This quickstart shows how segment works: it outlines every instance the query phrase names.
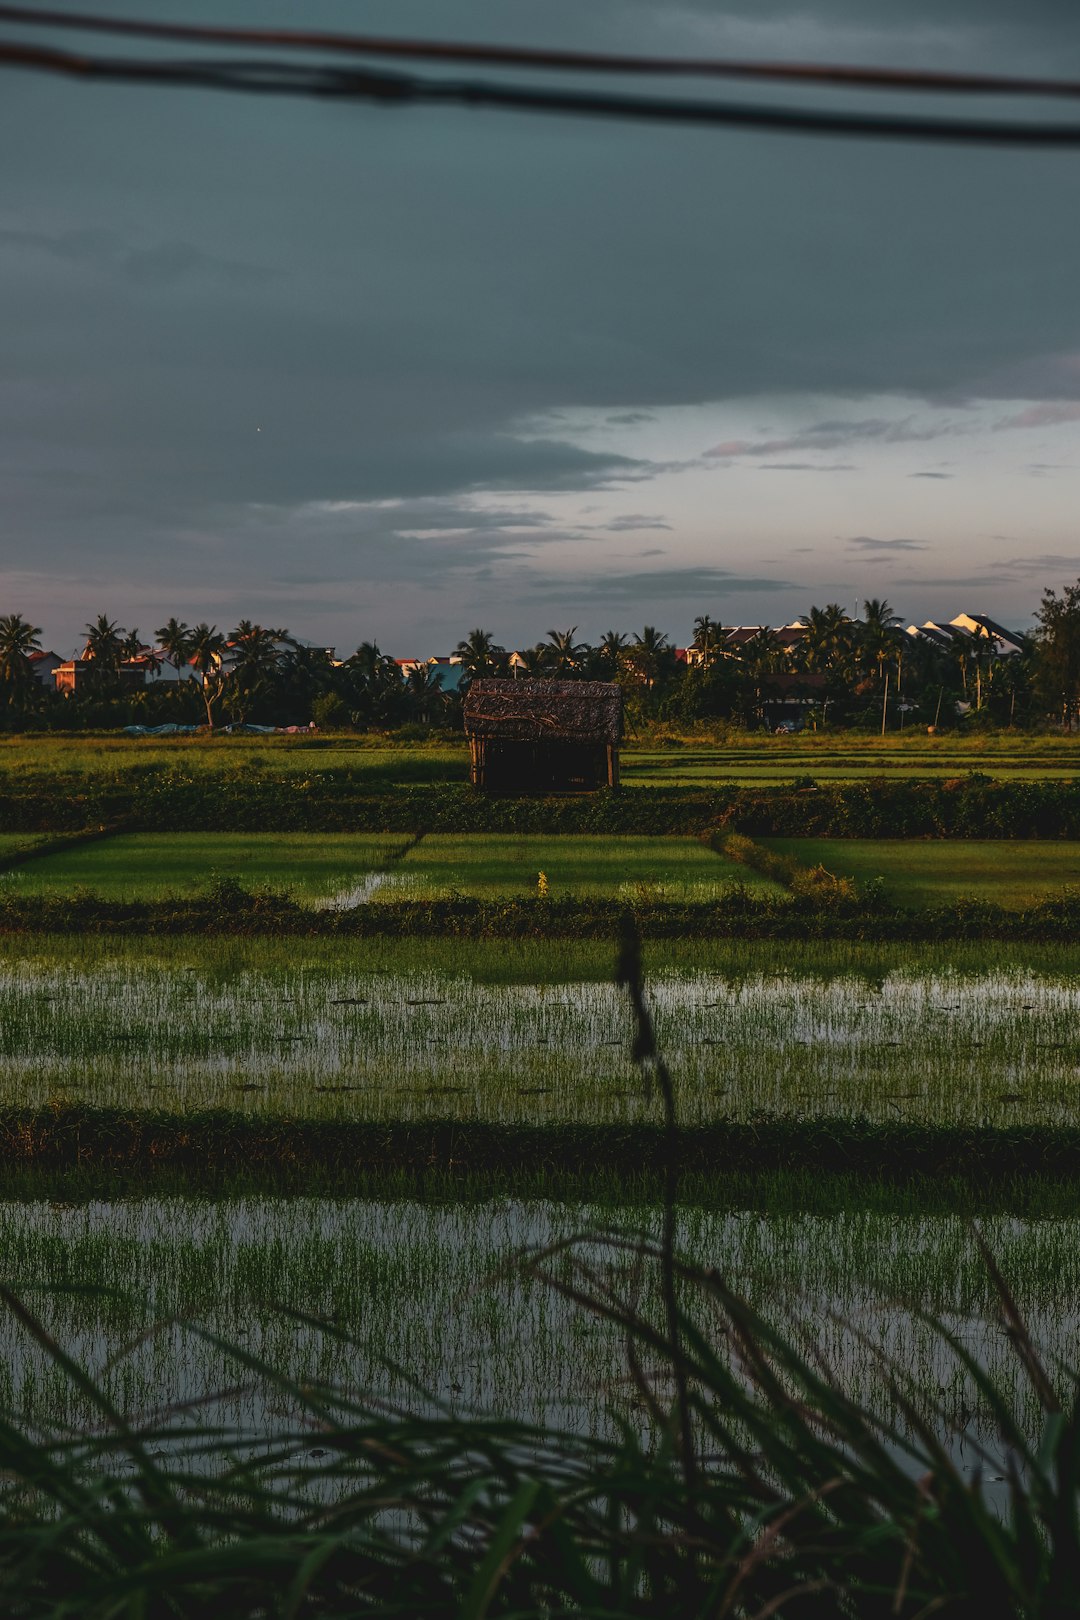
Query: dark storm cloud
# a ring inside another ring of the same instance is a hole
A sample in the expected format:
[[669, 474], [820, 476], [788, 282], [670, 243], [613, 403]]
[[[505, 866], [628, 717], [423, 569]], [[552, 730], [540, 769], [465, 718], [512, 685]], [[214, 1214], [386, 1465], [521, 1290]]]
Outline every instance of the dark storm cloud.
[[[947, 402], [957, 431], [968, 399], [1024, 399], [999, 425], [1044, 430], [1075, 420], [1046, 410], [1080, 408], [1080, 322], [1075, 295], [1080, 211], [1063, 205], [1076, 179], [1073, 156], [835, 143], [432, 110], [348, 107], [78, 85], [10, 74], [0, 85], [0, 479], [6, 569], [46, 555], [60, 580], [87, 573], [138, 605], [143, 588], [202, 590], [204, 615], [220, 590], [276, 591], [314, 544], [346, 548], [325, 578], [363, 590], [358, 564], [425, 586], [433, 542], [401, 542], [392, 521], [329, 541], [315, 503], [457, 498], [471, 492], [612, 490], [695, 464], [581, 448], [563, 431], [526, 435], [521, 423], [594, 408], [629, 433], [665, 406], [834, 395], [852, 404], [793, 434], [763, 432], [727, 447], [726, 458], [799, 471], [804, 456], [848, 451], [942, 436], [949, 426], [887, 420], [860, 401], [884, 395]], [[1080, 70], [1080, 16], [1057, 5], [960, 0], [945, 11], [931, 0], [818, 0], [814, 5], [641, 1], [367, 0], [365, 29], [681, 52], [691, 50], [1067, 72]], [[312, 27], [358, 27], [346, 0], [309, 0], [303, 19]], [[292, 0], [264, 0], [262, 25], [295, 23]], [[186, 0], [183, 17], [220, 21], [213, 0]], [[478, 568], [492, 528], [466, 524]], [[29, 596], [20, 604], [39, 617], [51, 602]], [[293, 513], [284, 529], [267, 513], [280, 507]]]

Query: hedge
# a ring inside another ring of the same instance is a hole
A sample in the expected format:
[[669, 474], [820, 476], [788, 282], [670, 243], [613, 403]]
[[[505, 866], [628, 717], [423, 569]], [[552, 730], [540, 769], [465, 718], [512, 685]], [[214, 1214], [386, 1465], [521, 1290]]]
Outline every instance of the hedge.
[[490, 797], [464, 784], [377, 785], [347, 768], [297, 773], [187, 772], [150, 767], [118, 773], [11, 773], [0, 785], [0, 832], [64, 832], [102, 825], [161, 831], [468, 832], [658, 834], [696, 834], [717, 829], [753, 835], [851, 837], [1080, 838], [1080, 780], [994, 782], [977, 774], [945, 781], [872, 779], [864, 782], [764, 789], [720, 783], [714, 788], [641, 788], [584, 795], [518, 799]]
[[898, 1184], [943, 1178], [958, 1186], [1014, 1185], [1026, 1177], [1075, 1182], [1080, 1178], [1080, 1130], [1070, 1127], [947, 1127], [828, 1118], [809, 1120], [778, 1117], [755, 1122], [679, 1128], [670, 1136], [661, 1125], [510, 1125], [443, 1121], [382, 1123], [265, 1118], [224, 1110], [180, 1114], [63, 1104], [45, 1108], [0, 1110], [0, 1167], [3, 1171], [78, 1172], [96, 1168], [145, 1177], [179, 1172], [205, 1182], [260, 1174], [294, 1184], [319, 1173], [348, 1177], [393, 1173], [465, 1180], [490, 1173], [552, 1177], [605, 1175], [632, 1183], [661, 1174], [672, 1151], [679, 1175], [720, 1179], [730, 1175], [824, 1174]]
[[377, 902], [342, 910], [311, 908], [271, 889], [250, 891], [227, 879], [202, 896], [114, 902], [80, 889], [68, 896], [0, 896], [0, 935], [76, 933], [127, 936], [174, 936], [204, 933], [235, 936], [330, 937], [425, 937], [485, 939], [617, 939], [629, 913], [641, 935], [653, 939], [723, 939], [842, 940], [876, 942], [980, 940], [1080, 942], [1080, 896], [1066, 892], [1018, 912], [982, 901], [963, 901], [910, 913], [889, 905], [876, 893], [855, 897], [825, 873], [822, 885], [808, 884], [804, 892], [772, 898], [735, 885], [716, 901], [676, 903], [593, 898], [488, 900], [468, 897]]

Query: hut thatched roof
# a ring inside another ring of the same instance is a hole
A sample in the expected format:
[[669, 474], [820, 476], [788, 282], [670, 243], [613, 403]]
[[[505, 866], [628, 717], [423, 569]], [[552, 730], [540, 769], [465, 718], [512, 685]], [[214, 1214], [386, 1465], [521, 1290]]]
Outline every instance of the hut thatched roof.
[[467, 734], [516, 741], [556, 740], [609, 743], [618, 743], [621, 734], [622, 692], [618, 684], [588, 680], [526, 679], [476, 679], [470, 684], [464, 706], [464, 721]]

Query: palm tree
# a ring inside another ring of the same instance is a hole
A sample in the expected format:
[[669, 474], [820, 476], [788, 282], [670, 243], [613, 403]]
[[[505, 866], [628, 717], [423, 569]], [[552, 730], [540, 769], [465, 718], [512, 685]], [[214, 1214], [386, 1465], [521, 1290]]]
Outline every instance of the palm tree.
[[532, 647], [521, 651], [519, 657], [526, 677], [534, 679], [546, 677], [552, 675], [552, 647], [543, 643], [539, 643]]
[[721, 626], [705, 614], [695, 618], [692, 646], [703, 654], [701, 662], [704, 668], [708, 669], [720, 648], [722, 639]]
[[853, 623], [839, 604], [832, 603], [823, 608], [813, 606], [801, 621], [807, 632], [802, 645], [802, 652], [807, 668], [838, 678], [850, 678], [853, 671]]
[[460, 660], [464, 672], [470, 681], [499, 673], [505, 659], [505, 649], [495, 643], [492, 633], [476, 628], [454, 648], [455, 654]]
[[628, 639], [625, 633], [609, 630], [603, 634], [597, 647], [598, 660], [609, 667], [612, 675], [617, 674], [622, 664]]
[[128, 663], [138, 660], [142, 660], [145, 668], [155, 673], [160, 669], [162, 661], [154, 649], [145, 647], [137, 627], [124, 635], [121, 645], [122, 661]]
[[213, 705], [221, 699], [225, 689], [222, 666], [222, 660], [227, 644], [225, 636], [215, 627], [202, 622], [194, 627], [190, 634], [190, 661], [199, 674], [208, 727], [213, 730]]
[[244, 619], [239, 622], [228, 641], [232, 656], [229, 683], [230, 696], [237, 699], [237, 712], [242, 720], [251, 706], [267, 689], [277, 672], [283, 656], [279, 643], [288, 636], [286, 631], [268, 628]]
[[434, 707], [443, 699], [443, 676], [441, 670], [429, 664], [419, 664], [410, 670], [406, 678], [406, 686], [410, 701], [414, 705], [418, 719], [423, 724], [429, 724]]
[[582, 660], [589, 651], [586, 643], [576, 644], [573, 639], [577, 629], [576, 624], [565, 631], [548, 630], [547, 634], [550, 647], [549, 655], [553, 674], [561, 678], [571, 677], [578, 673]]
[[10, 703], [21, 692], [34, 677], [29, 661], [30, 654], [40, 651], [40, 627], [35, 627], [19, 613], [0, 616], [0, 683]]
[[86, 638], [83, 655], [83, 659], [95, 661], [101, 668], [116, 671], [124, 655], [124, 640], [126, 633], [116, 621], [112, 621], [104, 614], [99, 614], [95, 621], [85, 624]]
[[629, 655], [635, 670], [648, 688], [652, 688], [659, 676], [665, 657], [670, 651], [670, 644], [667, 635], [647, 624], [635, 638], [629, 650]]
[[880, 680], [884, 678], [887, 664], [898, 655], [902, 647], [902, 640], [899, 628], [902, 619], [892, 611], [887, 599], [868, 599], [864, 604], [864, 616], [858, 628], [858, 640], [864, 668]]
[[175, 669], [179, 677], [181, 670], [190, 663], [192, 651], [192, 633], [187, 624], [171, 616], [167, 623], [156, 631], [155, 635], [160, 648], [166, 659]]

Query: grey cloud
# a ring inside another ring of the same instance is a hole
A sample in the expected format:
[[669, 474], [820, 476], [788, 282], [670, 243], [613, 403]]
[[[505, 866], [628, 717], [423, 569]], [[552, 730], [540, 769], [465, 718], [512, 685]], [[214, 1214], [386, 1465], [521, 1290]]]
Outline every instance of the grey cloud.
[[0, 248], [28, 250], [76, 267], [110, 273], [148, 288], [167, 287], [194, 275], [242, 284], [260, 283], [272, 278], [271, 270], [206, 252], [187, 242], [167, 239], [145, 246], [132, 246], [116, 233], [98, 228], [87, 228], [51, 233], [0, 228]]
[[706, 567], [677, 567], [665, 570], [627, 571], [609, 575], [578, 576], [537, 584], [530, 593], [545, 600], [579, 601], [594, 592], [613, 604], [622, 605], [631, 602], [647, 605], [651, 601], [671, 601], [689, 599], [712, 593], [777, 592], [801, 588], [788, 581], [736, 575], [723, 569]]
[[1044, 401], [1029, 406], [1020, 412], [994, 423], [994, 431], [1007, 431], [1021, 429], [1033, 429], [1071, 424], [1080, 422], [1080, 402]]
[[902, 581], [903, 586], [942, 588], [977, 589], [986, 586], [1015, 584], [1015, 576], [995, 570], [968, 575], [915, 578], [905, 576]]
[[602, 526], [605, 530], [616, 533], [643, 530], [669, 530], [673, 527], [660, 516], [644, 514], [623, 514], [618, 515]]
[[856, 470], [855, 465], [850, 463], [834, 463], [830, 464], [818, 463], [797, 462], [781, 463], [762, 463], [757, 470], [762, 471], [772, 471], [826, 473], [847, 472]]
[[955, 422], [919, 424], [913, 417], [897, 421], [881, 418], [827, 420], [808, 426], [787, 437], [760, 440], [738, 439], [724, 441], [706, 452], [709, 457], [720, 461], [780, 454], [795, 451], [831, 450], [857, 444], [891, 444], [929, 441], [965, 430]]
[[950, 473], [931, 471], [920, 471], [907, 475], [910, 477], [916, 479], [946, 480], [951, 479], [954, 475]]
[[904, 552], [919, 551], [928, 549], [925, 543], [906, 538], [884, 539], [867, 536], [856, 536], [848, 539], [846, 543], [850, 546], [870, 551], [887, 552]]
[[1000, 566], [1023, 572], [1058, 571], [1080, 574], [1080, 555], [1043, 554], [1035, 556], [1014, 558]]
[[655, 417], [654, 413], [643, 411], [629, 411], [610, 414], [606, 419], [610, 425], [636, 425], [654, 421]]

